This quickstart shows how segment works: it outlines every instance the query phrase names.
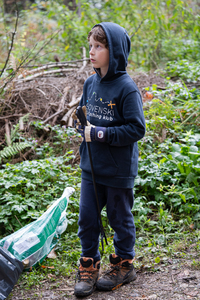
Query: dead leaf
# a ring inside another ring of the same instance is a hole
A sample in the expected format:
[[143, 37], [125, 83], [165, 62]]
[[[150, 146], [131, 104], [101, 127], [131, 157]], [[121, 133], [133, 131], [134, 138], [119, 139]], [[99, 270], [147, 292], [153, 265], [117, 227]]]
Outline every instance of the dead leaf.
[[57, 258], [57, 255], [55, 251], [55, 248], [53, 248], [49, 254], [47, 256], [48, 258], [53, 259]]
[[154, 98], [152, 97], [154, 97], [152, 93], [148, 92], [146, 92], [144, 96], [146, 98], [150, 100]]
[[41, 268], [46, 269], [44, 268], [50, 269], [54, 269], [54, 266], [49, 266], [41, 265]]
[[189, 227], [191, 230], [194, 230], [195, 228], [194, 224], [190, 224]]
[[54, 278], [58, 277], [57, 276], [52, 274], [48, 274], [47, 276], [49, 279]]

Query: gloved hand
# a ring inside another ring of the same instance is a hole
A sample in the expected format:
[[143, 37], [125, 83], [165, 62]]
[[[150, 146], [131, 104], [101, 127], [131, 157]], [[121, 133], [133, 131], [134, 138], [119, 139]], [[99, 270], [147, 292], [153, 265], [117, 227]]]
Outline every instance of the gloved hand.
[[[84, 140], [87, 142], [97, 141], [101, 142], [105, 142], [106, 140], [106, 128], [104, 127], [100, 127], [92, 125], [88, 120], [87, 122], [87, 126], [77, 125], [76, 125], [76, 129], [78, 133], [79, 132]], [[76, 124], [78, 124], [79, 123], [77, 121], [74, 122], [77, 122]]]
[[[71, 115], [74, 121], [74, 127], [76, 128], [77, 132], [79, 132], [82, 136], [83, 137], [84, 126], [82, 125], [81, 124], [81, 123], [76, 114], [76, 112], [77, 108], [73, 111], [72, 115]], [[85, 115], [85, 116], [87, 120], [87, 117], [86, 106], [83, 106], [82, 109]]]
[[[88, 142], [94, 141], [105, 142], [106, 140], [106, 127], [101, 127], [92, 125], [88, 120], [87, 122], [87, 126], [85, 126], [81, 125], [81, 123], [76, 114], [76, 108], [72, 114], [72, 118], [74, 119], [74, 127], [76, 128], [77, 132], [79, 132], [85, 141]], [[82, 108], [84, 113], [87, 119], [86, 112], [86, 106], [83, 106]]]
[[105, 142], [106, 140], [106, 127], [102, 127], [96, 126], [93, 125], [88, 122], [89, 123], [84, 129], [84, 138], [86, 142], [97, 141], [101, 142]]

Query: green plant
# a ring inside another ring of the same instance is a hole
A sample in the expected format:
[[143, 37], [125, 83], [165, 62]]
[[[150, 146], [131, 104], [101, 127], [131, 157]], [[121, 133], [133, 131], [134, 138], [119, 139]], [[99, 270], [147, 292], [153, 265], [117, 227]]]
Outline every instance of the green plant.
[[20, 122], [26, 122], [28, 119], [29, 114], [26, 115], [20, 118], [18, 124], [11, 128], [11, 131], [9, 139], [8, 138], [8, 137], [5, 133], [5, 139], [7, 143], [8, 147], [4, 147], [4, 149], [0, 151], [0, 163], [1, 163], [3, 159], [5, 159], [4, 160], [14, 156], [28, 147], [31, 147], [31, 145], [27, 142], [26, 141], [22, 142], [14, 142], [16, 138], [19, 134], [20, 124]]
[[6, 158], [12, 157], [14, 156], [28, 147], [30, 147], [30, 144], [29, 144], [25, 142], [21, 142], [19, 143], [14, 143], [14, 144], [7, 147], [4, 147], [4, 149], [0, 151], [0, 163], [1, 163], [3, 159], [8, 159]]
[[[68, 152], [64, 157], [60, 157], [41, 160], [25, 161], [23, 163], [12, 165], [8, 164], [4, 165], [4, 169], [0, 170], [0, 187], [1, 195], [0, 214], [1, 234], [4, 234], [20, 228], [41, 215], [52, 202], [56, 198], [60, 197], [63, 191], [66, 186], [73, 186], [77, 189], [77, 185], [80, 181], [79, 170], [73, 169], [69, 163], [73, 156], [72, 152]], [[69, 206], [68, 216], [70, 224], [76, 220], [73, 220], [74, 214], [78, 214], [77, 209], [78, 204], [72, 203]], [[78, 201], [77, 197], [72, 199], [77, 201]]]
[[[15, 39], [12, 53], [15, 58], [17, 65], [22, 62], [26, 65], [28, 61], [34, 61], [38, 63], [44, 63], [52, 61], [55, 53], [59, 56], [61, 60], [69, 60], [82, 58], [82, 52], [81, 47], [88, 47], [87, 42], [87, 36], [90, 29], [97, 23], [105, 21], [110, 21], [118, 23], [126, 28], [131, 37], [133, 46], [130, 55], [130, 62], [133, 68], [144, 68], [148, 69], [157, 67], [160, 63], [165, 63], [170, 60], [183, 59], [195, 60], [199, 59], [199, 38], [200, 34], [199, 25], [199, 16], [196, 9], [198, 2], [193, 0], [193, 8], [188, 2], [178, 0], [162, 2], [155, 0], [151, 1], [147, 0], [137, 1], [126, 0], [116, 1], [112, 0], [108, 1], [91, 2], [79, 1], [79, 5], [75, 11], [71, 10], [60, 1], [54, 1], [50, 0], [43, 2], [36, 2], [29, 10], [21, 11], [19, 21], [18, 30]], [[7, 33], [12, 26], [15, 20], [9, 19], [10, 23], [4, 21], [6, 17], [2, 15], [4, 32], [0, 45], [2, 53], [6, 53], [9, 48], [9, 39]], [[42, 52], [45, 47], [45, 53]], [[25, 57], [29, 58], [24, 61]]]
[[166, 67], [165, 70], [167, 75], [171, 78], [180, 78], [187, 82], [188, 83], [195, 83], [199, 81], [200, 81], [200, 61], [190, 62], [189, 61], [185, 59], [183, 59], [176, 61], [168, 62]]

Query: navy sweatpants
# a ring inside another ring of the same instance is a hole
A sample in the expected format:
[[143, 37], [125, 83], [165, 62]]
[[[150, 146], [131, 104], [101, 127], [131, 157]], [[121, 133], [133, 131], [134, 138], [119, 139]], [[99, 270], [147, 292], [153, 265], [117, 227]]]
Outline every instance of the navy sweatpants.
[[[133, 216], [131, 212], [134, 203], [133, 190], [131, 189], [114, 188], [98, 184], [97, 185], [97, 191], [99, 200], [100, 210], [106, 205], [107, 214], [110, 226], [112, 227], [115, 232], [113, 241], [115, 249], [115, 254], [125, 259], [132, 259], [135, 255], [134, 249], [135, 241], [135, 228]], [[94, 262], [100, 260], [99, 244], [100, 226], [94, 188], [92, 182], [87, 180], [82, 179], [79, 216], [78, 226], [79, 225], [78, 235], [81, 241], [82, 251], [81, 257], [90, 257], [94, 259]]]

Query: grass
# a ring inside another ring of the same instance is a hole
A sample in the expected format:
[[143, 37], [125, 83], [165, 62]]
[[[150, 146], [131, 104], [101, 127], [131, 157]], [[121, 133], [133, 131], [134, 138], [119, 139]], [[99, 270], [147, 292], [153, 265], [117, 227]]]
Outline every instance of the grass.
[[[134, 265], [137, 272], [144, 272], [142, 271], [154, 272], [163, 271], [166, 267], [177, 268], [177, 264], [180, 268], [183, 265], [194, 270], [196, 269], [200, 269], [200, 230], [186, 230], [188, 231], [178, 232], [173, 235], [170, 240], [166, 238], [166, 244], [160, 244], [159, 235], [155, 235], [150, 238], [138, 232], [135, 246], [136, 254]], [[23, 272], [15, 289], [19, 291], [27, 290], [36, 291], [36, 297], [38, 294], [38, 289], [41, 289], [44, 284], [48, 282], [49, 289], [57, 288], [66, 280], [68, 285], [73, 287], [75, 280], [75, 276], [78, 261], [81, 250], [79, 240], [74, 233], [70, 238], [68, 233], [64, 233], [56, 247], [57, 257], [56, 259], [45, 259], [37, 269], [34, 269], [30, 272]], [[108, 246], [105, 246], [105, 252], [102, 257], [102, 262], [103, 270], [105, 270], [108, 265], [108, 255], [114, 251], [112, 243], [112, 236], [108, 236]], [[11, 299], [12, 295], [8, 297]]]

